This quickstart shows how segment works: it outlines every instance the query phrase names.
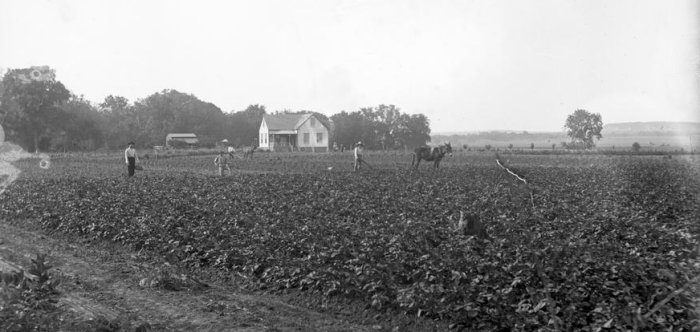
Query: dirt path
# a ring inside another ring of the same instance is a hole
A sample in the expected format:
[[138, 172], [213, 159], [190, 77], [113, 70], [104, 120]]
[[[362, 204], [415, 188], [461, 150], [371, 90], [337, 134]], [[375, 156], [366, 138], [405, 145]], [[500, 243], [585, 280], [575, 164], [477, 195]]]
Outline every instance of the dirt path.
[[182, 290], [167, 290], [168, 287], [151, 287], [153, 280], [157, 280], [159, 266], [154, 266], [148, 259], [116, 245], [79, 243], [53, 239], [36, 231], [30, 231], [0, 222], [0, 271], [26, 269], [37, 253], [48, 253], [53, 276], [61, 281], [59, 307], [65, 322], [63, 328], [67, 330], [81, 330], [81, 324], [88, 322], [103, 322], [116, 330], [120, 328], [128, 330], [143, 326], [148, 330], [185, 331], [369, 331], [381, 329], [380, 327], [362, 326], [351, 323], [341, 317], [317, 312], [288, 304], [273, 296], [252, 294], [232, 285], [214, 284], [204, 281], [206, 288], [190, 277], [182, 279], [182, 274], [171, 274], [176, 280], [181, 280]]

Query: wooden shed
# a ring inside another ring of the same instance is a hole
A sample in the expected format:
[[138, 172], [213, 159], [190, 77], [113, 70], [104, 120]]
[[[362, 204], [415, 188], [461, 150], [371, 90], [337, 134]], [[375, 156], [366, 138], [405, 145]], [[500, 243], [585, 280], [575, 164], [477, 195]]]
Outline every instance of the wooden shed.
[[171, 148], [185, 147], [194, 148], [198, 147], [199, 141], [197, 137], [194, 133], [171, 133], [166, 136], [166, 147]]

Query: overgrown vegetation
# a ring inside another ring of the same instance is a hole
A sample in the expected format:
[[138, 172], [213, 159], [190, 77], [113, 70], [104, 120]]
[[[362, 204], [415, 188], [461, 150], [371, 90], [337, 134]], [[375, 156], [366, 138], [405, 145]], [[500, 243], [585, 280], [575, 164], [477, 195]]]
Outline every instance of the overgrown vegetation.
[[22, 270], [16, 271], [0, 271], [0, 330], [5, 331], [56, 331], [59, 325], [56, 305], [58, 293], [57, 287], [59, 282], [48, 273], [51, 268], [47, 261], [47, 256], [43, 254], [37, 254], [36, 258], [31, 260], [32, 265], [26, 272]]

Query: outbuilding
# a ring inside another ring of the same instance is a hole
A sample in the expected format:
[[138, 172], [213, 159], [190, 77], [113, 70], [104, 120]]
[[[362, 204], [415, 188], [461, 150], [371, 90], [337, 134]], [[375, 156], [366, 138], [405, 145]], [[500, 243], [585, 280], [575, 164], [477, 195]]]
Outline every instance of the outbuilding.
[[196, 148], [199, 143], [197, 136], [193, 133], [171, 133], [166, 136], [166, 147], [171, 148]]

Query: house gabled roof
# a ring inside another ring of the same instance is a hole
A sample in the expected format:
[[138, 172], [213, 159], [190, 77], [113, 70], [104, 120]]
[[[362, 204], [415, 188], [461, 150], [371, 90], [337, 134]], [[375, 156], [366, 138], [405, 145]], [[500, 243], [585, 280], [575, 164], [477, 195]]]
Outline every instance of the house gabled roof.
[[312, 116], [312, 114], [283, 114], [271, 115], [265, 114], [263, 118], [267, 126], [268, 130], [297, 130], [306, 120]]

